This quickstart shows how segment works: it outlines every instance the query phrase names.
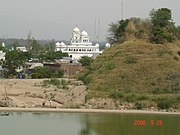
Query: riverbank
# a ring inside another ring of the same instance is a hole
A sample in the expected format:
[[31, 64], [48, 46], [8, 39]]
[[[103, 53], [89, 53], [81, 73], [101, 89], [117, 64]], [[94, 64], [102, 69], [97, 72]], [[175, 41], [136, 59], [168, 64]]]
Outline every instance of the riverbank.
[[70, 109], [54, 108], [23, 108], [7, 107], [0, 107], [0, 111], [3, 112], [40, 112], [38, 113], [45, 112], [62, 113], [118, 113], [135, 114], [166, 114], [170, 115], [171, 114], [176, 115], [180, 115], [180, 112], [165, 112], [153, 111], [137, 110], [112, 110], [96, 109]]

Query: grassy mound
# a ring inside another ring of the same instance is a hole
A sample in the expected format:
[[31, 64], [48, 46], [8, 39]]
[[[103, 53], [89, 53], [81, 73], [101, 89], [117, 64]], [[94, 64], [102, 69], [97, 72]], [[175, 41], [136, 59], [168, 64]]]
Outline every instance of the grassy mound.
[[180, 50], [178, 41], [176, 44], [169, 44], [163, 45], [159, 44], [157, 45], [138, 40], [130, 40], [132, 41], [127, 41], [122, 44], [117, 44], [110, 48], [106, 49], [101, 56], [97, 57], [88, 69], [83, 73], [79, 74], [79, 78], [87, 84], [89, 92], [89, 97], [109, 97], [118, 99], [119, 98], [123, 98], [128, 100], [132, 100], [137, 96], [138, 99], [145, 98], [144, 100], [150, 99], [141, 95], [147, 95], [168, 94], [175, 94], [176, 98], [179, 94], [180, 90], [180, 57], [178, 52]]

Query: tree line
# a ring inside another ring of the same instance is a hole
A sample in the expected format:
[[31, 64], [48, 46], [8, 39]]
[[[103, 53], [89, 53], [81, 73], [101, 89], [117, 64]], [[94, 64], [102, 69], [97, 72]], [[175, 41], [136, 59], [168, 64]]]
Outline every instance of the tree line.
[[[16, 75], [17, 73], [16, 69], [20, 68], [21, 67], [25, 67], [25, 62], [27, 62], [32, 59], [38, 59], [39, 61], [40, 62], [49, 61], [54, 61], [55, 59], [59, 59], [63, 57], [67, 57], [68, 55], [67, 53], [63, 53], [60, 51], [55, 51], [55, 42], [53, 41], [46, 45], [42, 45], [37, 42], [33, 37], [32, 39], [28, 39], [28, 44], [26, 45], [27, 51], [28, 52], [24, 52], [17, 49], [17, 47], [19, 47], [20, 46], [18, 42], [14, 42], [11, 46], [12, 46], [12, 49], [9, 49], [0, 45], [0, 50], [1, 50], [6, 53], [5, 56], [5, 61], [1, 60], [0, 63], [1, 66], [6, 69], [5, 72], [5, 77], [10, 77]], [[35, 76], [34, 78], [38, 78], [37, 76], [42, 76], [38, 74], [42, 72], [40, 71], [49, 71], [48, 69], [38, 68], [34, 70], [38, 72], [32, 76]], [[60, 74], [62, 74], [61, 72]]]

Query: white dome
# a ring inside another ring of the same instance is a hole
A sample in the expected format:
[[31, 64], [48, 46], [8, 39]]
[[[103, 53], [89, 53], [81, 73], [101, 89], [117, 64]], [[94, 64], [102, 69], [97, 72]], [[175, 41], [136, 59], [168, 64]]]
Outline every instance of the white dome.
[[83, 36], [88, 36], [88, 33], [85, 31], [84, 31], [80, 34]]
[[97, 43], [96, 42], [95, 46], [99, 47], [99, 44]]
[[63, 42], [60, 43], [61, 47], [62, 46], [66, 44]]
[[80, 32], [80, 30], [76, 27], [72, 30], [75, 32]]
[[109, 42], [108, 44], [107, 42], [105, 45], [106, 48], [109, 48], [110, 46]]
[[56, 47], [60, 47], [61, 44], [58, 42], [56, 42]]

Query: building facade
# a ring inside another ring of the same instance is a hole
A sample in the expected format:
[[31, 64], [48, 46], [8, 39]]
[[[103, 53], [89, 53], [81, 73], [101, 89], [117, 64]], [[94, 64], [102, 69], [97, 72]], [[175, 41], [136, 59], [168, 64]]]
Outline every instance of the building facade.
[[60, 51], [68, 53], [71, 58], [72, 56], [72, 59], [76, 59], [77, 60], [81, 58], [82, 56], [86, 56], [94, 58], [98, 55], [102, 53], [103, 52], [99, 50], [99, 44], [97, 44], [93, 45], [89, 38], [88, 33], [85, 31], [80, 32], [80, 31], [77, 27], [75, 28], [74, 29], [72, 33], [71, 44], [69, 45], [67, 45], [62, 42], [61, 43], [57, 42], [56, 45], [56, 51]]

